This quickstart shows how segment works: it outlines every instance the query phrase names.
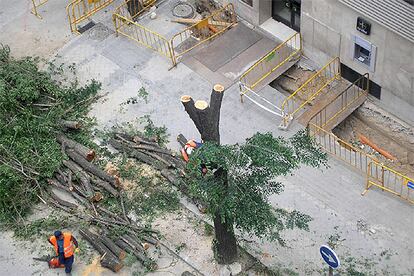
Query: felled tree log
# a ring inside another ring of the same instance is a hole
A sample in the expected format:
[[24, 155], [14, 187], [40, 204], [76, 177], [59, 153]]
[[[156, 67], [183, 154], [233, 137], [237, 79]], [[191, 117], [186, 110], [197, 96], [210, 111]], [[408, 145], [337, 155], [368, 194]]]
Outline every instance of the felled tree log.
[[[85, 197], [90, 198], [94, 196], [94, 191], [92, 186], [90, 182], [90, 178], [84, 170], [79, 165], [72, 161], [68, 160], [63, 160], [63, 164], [75, 174], [79, 179], [80, 185], [81, 183], [85, 191]], [[89, 164], [84, 158], [79, 155], [76, 155], [80, 157], [85, 162]], [[68, 152], [73, 152], [69, 150]]]
[[126, 256], [126, 252], [118, 246], [115, 244], [116, 243], [106, 236], [102, 235], [100, 238], [101, 242], [108, 248], [109, 248], [112, 253], [121, 260], [123, 260]]
[[[142, 236], [142, 240], [143, 240], [155, 246], [158, 246], [159, 242], [158, 240], [152, 237], [148, 236]], [[144, 249], [146, 249], [144, 245], [143, 244]]]
[[80, 229], [79, 232], [102, 256], [101, 261], [101, 265], [104, 267], [108, 268], [114, 272], [118, 272], [123, 266], [123, 265], [120, 261], [100, 240], [97, 236], [86, 229]]
[[134, 238], [127, 234], [125, 234], [121, 236], [121, 239], [132, 247], [136, 250], [143, 252], [144, 250], [143, 246], [142, 245], [139, 241], [135, 240]]
[[[127, 153], [131, 157], [135, 158], [149, 165], [154, 166], [158, 169], [162, 169], [164, 167], [174, 167], [184, 169], [184, 163], [180, 159], [176, 158], [174, 154], [168, 150], [162, 148], [158, 146], [156, 147], [144, 145], [141, 146], [123, 142], [116, 139], [111, 139], [110, 142], [117, 150]], [[156, 161], [163, 163], [159, 165]]]
[[163, 149], [163, 148], [156, 146], [158, 147], [147, 145], [132, 145], [134, 146], [130, 146], [135, 149], [142, 150], [151, 151], [160, 153], [170, 155], [172, 156], [173, 154], [169, 151], [167, 149]]
[[81, 128], [81, 124], [77, 121], [73, 121], [61, 120], [60, 123], [61, 126], [67, 129], [72, 129], [77, 130]]
[[[63, 184], [57, 179], [49, 179], [48, 182], [50, 184], [57, 188], [65, 191], [69, 193], [80, 203], [84, 205], [89, 208], [90, 206], [89, 202], [82, 196], [77, 193], [72, 189], [72, 190], [68, 187]], [[58, 177], [58, 175], [55, 176]]]
[[67, 150], [66, 152], [70, 158], [86, 171], [90, 173], [99, 178], [108, 182], [114, 187], [118, 187], [120, 184], [119, 179], [115, 177], [109, 175], [101, 169], [94, 165], [94, 164], [90, 163], [84, 159], [81, 155], [72, 150]]
[[177, 137], [177, 140], [182, 147], [184, 147], [188, 140], [187, 140], [183, 134], [179, 134]]
[[72, 209], [75, 209], [79, 206], [75, 204], [65, 200], [61, 198], [55, 193], [51, 190], [49, 193], [52, 199], [53, 199], [61, 205]]
[[[64, 173], [61, 169], [58, 169], [56, 174], [55, 175], [56, 178], [62, 185], [67, 186], [72, 192], [74, 189], [72, 179], [72, 171], [68, 170], [68, 171]], [[85, 198], [84, 194], [79, 194], [81, 195]]]
[[97, 178], [93, 178], [92, 176], [91, 180], [92, 184], [98, 186], [102, 188], [108, 192], [115, 197], [116, 197], [120, 194], [118, 192], [112, 185], [105, 181]]
[[126, 221], [121, 217], [119, 215], [112, 212], [106, 209], [101, 206], [98, 205], [97, 208], [100, 213], [103, 213], [108, 216], [112, 218], [113, 219], [122, 219], [122, 223], [123, 222], [127, 223], [127, 221]]
[[121, 152], [126, 153], [129, 157], [137, 159], [142, 162], [152, 166], [159, 170], [166, 168], [166, 165], [160, 164], [157, 160], [152, 157], [129, 147], [123, 143], [115, 139], [110, 139], [109, 143], [116, 149]]
[[90, 149], [79, 143], [73, 140], [68, 138], [64, 135], [62, 134], [58, 134], [57, 137], [57, 141], [61, 144], [66, 146], [74, 150], [88, 161], [90, 162], [91, 161], [95, 158], [96, 154], [94, 150]]
[[139, 259], [141, 263], [145, 264], [151, 262], [151, 261], [144, 253], [137, 250], [132, 246], [120, 239], [119, 239], [114, 243], [118, 246], [130, 254], [132, 254], [137, 257], [138, 261]]
[[138, 144], [145, 144], [154, 146], [158, 146], [158, 145], [155, 141], [151, 141], [147, 139], [137, 136], [134, 136], [132, 140], [134, 142]]

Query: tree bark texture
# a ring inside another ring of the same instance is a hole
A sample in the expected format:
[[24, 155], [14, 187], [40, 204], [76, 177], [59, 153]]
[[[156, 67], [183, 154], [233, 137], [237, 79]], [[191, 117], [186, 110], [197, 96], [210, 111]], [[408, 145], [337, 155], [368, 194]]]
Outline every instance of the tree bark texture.
[[[70, 170], [78, 177], [79, 181], [83, 188], [85, 192], [85, 195], [88, 199], [94, 196], [94, 191], [90, 182], [90, 178], [86, 172], [76, 163], [72, 161], [68, 160], [63, 160], [63, 164]], [[86, 160], [84, 161], [88, 163]]]
[[112, 186], [117, 187], [120, 185], [119, 179], [108, 174], [93, 164], [84, 159], [83, 157], [76, 152], [72, 150], [67, 150], [66, 152], [70, 158], [80, 166], [86, 171], [98, 177], [103, 180], [109, 182]]
[[90, 162], [91, 161], [95, 158], [96, 154], [94, 150], [90, 149], [79, 143], [73, 140], [68, 138], [65, 135], [61, 134], [57, 134], [57, 139], [59, 143], [68, 147], [74, 150], [88, 161]]
[[111, 252], [121, 260], [123, 260], [126, 256], [126, 252], [115, 244], [111, 239], [105, 236], [101, 236], [100, 239], [103, 244], [108, 248], [109, 248]]
[[70, 121], [62, 120], [60, 123], [62, 127], [67, 128], [65, 129], [70, 129], [77, 130], [81, 128], [81, 124], [77, 121]]
[[101, 259], [101, 265], [110, 269], [114, 272], [118, 272], [123, 266], [123, 265], [117, 257], [111, 252], [109, 248], [104, 245], [97, 236], [86, 229], [80, 229], [79, 232], [103, 257]]
[[[187, 113], [194, 123], [200, 134], [203, 142], [213, 142], [220, 144], [219, 122], [220, 118], [220, 112], [224, 91], [224, 87], [218, 84], [213, 87], [210, 99], [210, 105], [203, 101], [199, 101], [195, 102], [190, 96], [182, 96], [181, 101]], [[236, 240], [233, 229], [233, 221], [228, 218], [223, 217], [220, 213], [216, 213], [214, 216], [216, 246], [215, 247], [217, 260], [219, 263], [226, 264], [232, 263], [237, 257], [237, 247]], [[226, 183], [226, 172], [224, 172], [219, 168], [215, 174], [217, 181], [220, 182]]]

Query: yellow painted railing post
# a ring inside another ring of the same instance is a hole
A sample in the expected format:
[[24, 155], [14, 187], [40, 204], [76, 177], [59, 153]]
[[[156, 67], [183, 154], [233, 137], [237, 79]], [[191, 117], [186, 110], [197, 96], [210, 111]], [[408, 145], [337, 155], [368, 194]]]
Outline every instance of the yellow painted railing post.
[[[302, 43], [300, 33], [296, 33], [285, 41], [274, 48], [256, 62], [243, 73], [239, 79], [240, 99], [243, 104], [243, 97], [249, 90], [253, 90], [264, 80], [274, 72], [293, 58], [297, 56], [300, 57], [302, 52]], [[276, 60], [277, 62], [270, 65], [267, 64], [271, 61]], [[299, 48], [297, 47], [299, 44]]]
[[[230, 3], [220, 9], [216, 10], [215, 12], [203, 19], [202, 24], [204, 28], [204, 25], [208, 26], [208, 22], [213, 21], [215, 17], [226, 18], [230, 14], [230, 21], [223, 21], [223, 28], [205, 38], [200, 40], [194, 45], [180, 52], [174, 50], [175, 62], [176, 64], [179, 60], [179, 58], [193, 49], [209, 41], [214, 38], [223, 33], [232, 27], [237, 23], [237, 20], [233, 4]], [[177, 46], [187, 39], [191, 37], [194, 30], [200, 30], [200, 23], [196, 23], [175, 34], [171, 39], [173, 46], [175, 40], [178, 40]]]
[[40, 19], [43, 19], [41, 15], [39, 13], [37, 8], [43, 5], [49, 1], [50, 0], [32, 0], [33, 9], [32, 7], [31, 12], [33, 14]]

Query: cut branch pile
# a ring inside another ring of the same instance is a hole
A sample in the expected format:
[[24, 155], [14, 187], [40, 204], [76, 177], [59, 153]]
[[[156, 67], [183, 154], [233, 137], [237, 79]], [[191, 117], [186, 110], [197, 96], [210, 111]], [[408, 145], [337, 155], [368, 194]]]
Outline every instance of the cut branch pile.
[[[95, 152], [67, 137], [63, 134], [58, 134], [57, 139], [65, 153], [70, 159], [64, 160], [62, 166], [48, 182], [50, 185], [46, 192], [49, 196], [48, 201], [54, 206], [71, 214], [82, 220], [96, 226], [91, 229], [81, 228], [80, 233], [101, 255], [101, 265], [115, 272], [119, 271], [123, 266], [123, 260], [127, 252], [135, 256], [147, 269], [152, 270], [157, 268], [156, 262], [147, 256], [146, 251], [150, 244], [158, 246], [157, 232], [140, 226], [129, 219], [123, 201], [123, 197], [119, 177], [109, 174], [91, 162], [95, 157]], [[115, 213], [107, 209], [100, 203], [105, 196], [116, 198], [121, 211]], [[111, 229], [115, 231], [118, 226], [124, 228], [129, 233], [112, 239], [109, 234]], [[155, 143], [146, 145], [147, 148], [155, 147]]]
[[181, 178], [185, 174], [184, 170], [185, 166], [184, 160], [171, 151], [160, 146], [156, 143], [140, 136], [133, 136], [123, 133], [115, 133], [113, 138], [108, 141], [114, 148], [120, 152], [125, 154], [130, 158], [136, 159], [138, 161], [147, 164], [160, 172], [163, 177], [185, 194], [189, 193]]
[[[156, 143], [143, 137], [137, 136], [133, 136], [123, 133], [115, 133], [109, 142], [115, 149], [131, 158], [148, 165], [159, 171], [162, 176], [169, 182], [172, 184], [184, 194], [189, 195], [188, 188], [182, 180], [182, 177], [185, 176], [185, 163], [182, 158], [169, 150], [160, 146]], [[197, 206], [201, 213], [205, 213], [205, 205], [200, 200], [193, 197], [190, 197]], [[180, 143], [184, 143], [188, 142], [182, 134], [178, 138]]]
[[176, 154], [166, 149], [161, 147], [156, 143], [142, 137], [136, 136], [133, 137], [123, 133], [115, 133], [113, 138], [111, 138], [109, 142], [117, 151], [124, 153], [129, 157], [151, 166], [160, 171], [163, 176], [169, 181], [180, 188], [184, 188], [179, 178], [179, 176], [184, 174], [185, 163], [181, 158], [176, 156]]

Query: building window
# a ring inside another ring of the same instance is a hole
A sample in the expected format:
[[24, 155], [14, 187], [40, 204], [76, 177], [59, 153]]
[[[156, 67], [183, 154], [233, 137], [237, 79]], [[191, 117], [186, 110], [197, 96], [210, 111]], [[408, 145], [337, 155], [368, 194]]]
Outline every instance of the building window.
[[353, 60], [357, 61], [362, 64], [366, 66], [371, 72], [374, 72], [375, 68], [376, 50], [376, 46], [375, 46], [371, 43], [357, 36], [353, 36], [352, 55]]
[[253, 0], [241, 0], [241, 2], [242, 2], [252, 7], [253, 7]]

